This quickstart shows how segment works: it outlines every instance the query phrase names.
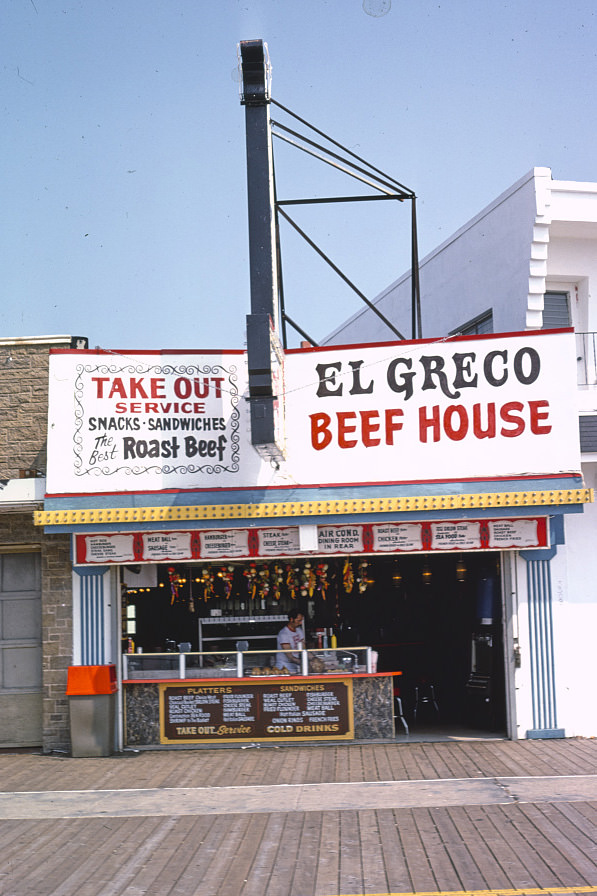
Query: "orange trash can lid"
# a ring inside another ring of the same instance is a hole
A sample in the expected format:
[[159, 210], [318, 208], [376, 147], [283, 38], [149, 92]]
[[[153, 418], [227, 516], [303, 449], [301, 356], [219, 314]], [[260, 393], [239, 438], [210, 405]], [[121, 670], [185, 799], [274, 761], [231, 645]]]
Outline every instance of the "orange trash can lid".
[[117, 691], [116, 669], [114, 663], [105, 665], [85, 665], [68, 667], [67, 687], [66, 696], [106, 694], [111, 694]]

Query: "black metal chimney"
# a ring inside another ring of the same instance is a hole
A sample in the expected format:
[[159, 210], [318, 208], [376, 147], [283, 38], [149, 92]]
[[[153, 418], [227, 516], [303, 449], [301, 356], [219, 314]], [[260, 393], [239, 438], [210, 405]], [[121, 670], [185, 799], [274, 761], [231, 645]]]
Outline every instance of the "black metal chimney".
[[270, 69], [266, 45], [260, 40], [240, 42], [240, 52], [242, 71], [242, 103], [245, 107], [248, 198], [250, 284], [251, 312], [247, 317], [247, 346], [252, 444], [260, 454], [277, 462], [283, 458], [283, 354], [278, 342], [278, 286], [274, 208], [274, 182], [269, 109], [270, 95]]

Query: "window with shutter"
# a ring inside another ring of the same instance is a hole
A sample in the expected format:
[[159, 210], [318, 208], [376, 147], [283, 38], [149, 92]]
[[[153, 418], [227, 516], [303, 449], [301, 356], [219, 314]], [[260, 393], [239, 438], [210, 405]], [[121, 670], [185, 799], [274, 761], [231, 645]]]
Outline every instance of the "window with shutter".
[[475, 335], [487, 333], [493, 333], [493, 319], [492, 310], [489, 310], [471, 320], [454, 330], [450, 332], [450, 336], [459, 335]]
[[553, 329], [566, 327], [570, 327], [571, 323], [568, 292], [545, 292], [544, 297], [543, 324], [542, 329]]

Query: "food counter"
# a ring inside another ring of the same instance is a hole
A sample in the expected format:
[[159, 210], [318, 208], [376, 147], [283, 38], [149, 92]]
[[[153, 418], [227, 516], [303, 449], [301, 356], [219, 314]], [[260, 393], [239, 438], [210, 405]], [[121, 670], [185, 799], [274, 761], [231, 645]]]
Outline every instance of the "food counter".
[[275, 668], [274, 657], [258, 651], [238, 651], [224, 654], [198, 653], [124, 655], [123, 662], [124, 747], [155, 747], [161, 745], [200, 745], [276, 741], [330, 741], [391, 739], [395, 736], [393, 677], [401, 673], [377, 673], [372, 662], [372, 652], [368, 647], [300, 650], [302, 675], [291, 675]]

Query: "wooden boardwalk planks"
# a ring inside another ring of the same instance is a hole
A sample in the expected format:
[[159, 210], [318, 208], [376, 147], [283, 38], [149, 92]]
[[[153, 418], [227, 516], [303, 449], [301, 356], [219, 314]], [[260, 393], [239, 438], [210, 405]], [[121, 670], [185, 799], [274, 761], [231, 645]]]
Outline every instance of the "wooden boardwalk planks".
[[[329, 810], [323, 805], [312, 812], [281, 812], [279, 803], [268, 812], [197, 816], [115, 817], [1, 822], [0, 892], [9, 896], [268, 896], [342, 896], [392, 893], [521, 890], [525, 888], [570, 888], [597, 887], [597, 802], [520, 803], [498, 805], [403, 809]], [[597, 741], [577, 739], [566, 741], [497, 741], [474, 743], [360, 744], [159, 752], [93, 760], [32, 756], [0, 757], [0, 787], [6, 791], [78, 790], [171, 787], [174, 812], [177, 787], [405, 780], [476, 777], [597, 774]]]
[[417, 809], [295, 813], [138, 819], [82, 819], [54, 822], [17, 822], [4, 843], [7, 848], [0, 877], [0, 891], [15, 896], [141, 896], [148, 893], [163, 896], [318, 896], [422, 892], [497, 891], [538, 887], [544, 888], [597, 886], [597, 804], [555, 804]]
[[420, 780], [441, 777], [450, 778], [473, 777], [597, 774], [597, 739], [574, 738], [565, 740], [452, 742], [430, 743], [388, 742], [371, 744], [285, 745], [265, 745], [247, 748], [154, 751], [125, 754], [107, 758], [72, 760], [64, 756], [18, 755], [0, 755], [0, 790], [34, 791], [47, 789], [50, 779], [55, 790], [109, 789], [120, 786], [139, 787], [225, 786], [230, 783], [253, 785], [265, 783], [294, 783], [298, 776], [307, 783], [355, 780]]

